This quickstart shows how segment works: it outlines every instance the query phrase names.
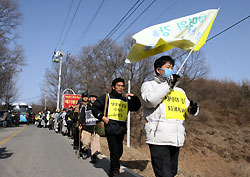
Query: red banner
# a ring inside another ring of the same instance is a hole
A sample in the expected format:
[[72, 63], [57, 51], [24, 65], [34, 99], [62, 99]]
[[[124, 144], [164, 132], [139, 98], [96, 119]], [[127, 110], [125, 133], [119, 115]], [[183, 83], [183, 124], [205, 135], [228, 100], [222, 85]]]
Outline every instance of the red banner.
[[81, 95], [76, 95], [68, 94], [64, 94], [64, 108], [68, 108], [72, 106], [72, 107], [76, 107], [75, 106], [80, 98], [81, 98]]

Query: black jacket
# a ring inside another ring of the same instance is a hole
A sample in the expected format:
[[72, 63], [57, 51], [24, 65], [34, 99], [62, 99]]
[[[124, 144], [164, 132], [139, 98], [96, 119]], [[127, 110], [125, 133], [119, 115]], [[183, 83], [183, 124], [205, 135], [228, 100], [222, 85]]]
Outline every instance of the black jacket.
[[72, 110], [73, 111], [68, 111], [66, 114], [65, 119], [67, 122], [67, 124], [70, 124], [74, 121], [72, 120], [73, 118], [74, 111]]
[[86, 110], [91, 110], [91, 107], [88, 103], [86, 107], [84, 106], [82, 106], [80, 114], [79, 123], [81, 126], [82, 124], [82, 129], [91, 133], [94, 133], [95, 127], [95, 125], [86, 125], [86, 121], [85, 110], [88, 111]]
[[[109, 123], [107, 124], [105, 124], [105, 131], [106, 135], [110, 134], [119, 135], [126, 134], [127, 130], [126, 122], [118, 121], [109, 119]], [[94, 102], [94, 103], [92, 107], [92, 114], [100, 121], [101, 121], [104, 114], [105, 100], [106, 96], [105, 94], [101, 96]], [[133, 96], [132, 98], [128, 100], [128, 111], [137, 111], [140, 109], [141, 105], [141, 103], [138, 97], [137, 96]], [[119, 100], [127, 101], [127, 99], [123, 96], [122, 95], [117, 93], [116, 91], [112, 90], [112, 91], [109, 95], [110, 98], [121, 99]], [[106, 114], [108, 111], [108, 105], [107, 107]]]

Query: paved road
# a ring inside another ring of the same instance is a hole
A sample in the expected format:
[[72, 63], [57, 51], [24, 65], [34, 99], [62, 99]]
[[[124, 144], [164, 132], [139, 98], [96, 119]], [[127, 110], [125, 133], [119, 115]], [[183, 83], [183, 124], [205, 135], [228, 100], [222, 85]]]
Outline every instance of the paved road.
[[[72, 140], [54, 132], [54, 131], [42, 128], [38, 128], [33, 125], [27, 126], [22, 124], [21, 127], [5, 128], [0, 128], [0, 176], [3, 177], [103, 177], [108, 176], [107, 174], [109, 166], [109, 161], [105, 158], [99, 157], [97, 164], [90, 163], [90, 159], [83, 160], [82, 158], [77, 158], [72, 148]], [[120, 177], [132, 177], [132, 175], [125, 170], [121, 173]]]

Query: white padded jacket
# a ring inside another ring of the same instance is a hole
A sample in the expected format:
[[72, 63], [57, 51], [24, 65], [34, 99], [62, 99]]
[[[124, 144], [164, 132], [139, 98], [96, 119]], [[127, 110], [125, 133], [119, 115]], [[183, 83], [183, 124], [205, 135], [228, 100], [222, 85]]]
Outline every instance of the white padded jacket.
[[[144, 102], [144, 115], [147, 121], [145, 126], [146, 136], [146, 144], [165, 145], [169, 145], [173, 146], [180, 147], [184, 145], [185, 135], [185, 127], [184, 120], [176, 119], [166, 119], [166, 112], [163, 98], [171, 91], [169, 86], [166, 81], [162, 81], [157, 77], [155, 77], [154, 80], [145, 82], [142, 84], [141, 91], [141, 95]], [[186, 111], [190, 103], [185, 93], [183, 89], [176, 87], [173, 89], [180, 92], [183, 92], [185, 95], [185, 112]], [[197, 111], [195, 115], [199, 112]]]

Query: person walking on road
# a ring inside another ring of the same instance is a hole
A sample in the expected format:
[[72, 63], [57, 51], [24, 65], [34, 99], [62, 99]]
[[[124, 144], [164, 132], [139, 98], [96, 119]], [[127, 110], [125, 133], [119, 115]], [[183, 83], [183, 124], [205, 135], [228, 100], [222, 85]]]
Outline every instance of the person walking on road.
[[48, 120], [49, 125], [48, 126], [49, 130], [53, 130], [53, 117], [54, 119], [53, 115], [54, 116], [50, 111], [49, 113], [49, 122]]
[[72, 106], [70, 107], [69, 108], [69, 109], [66, 114], [65, 119], [66, 117], [67, 127], [67, 135], [70, 139], [72, 137], [73, 133], [71, 132], [73, 132], [72, 128], [73, 120], [72, 121], [74, 111]]
[[8, 128], [8, 126], [11, 127], [12, 127], [12, 115], [10, 110], [8, 110], [8, 112], [6, 116], [7, 126]]
[[192, 101], [189, 101], [183, 89], [175, 86], [177, 81], [178, 81], [179, 75], [173, 74], [174, 60], [169, 56], [162, 56], [155, 61], [154, 68], [156, 75], [154, 79], [143, 83], [141, 89], [141, 95], [144, 102], [144, 115], [147, 121], [145, 125], [146, 137], [146, 142], [149, 146], [153, 169], [156, 177], [172, 177], [176, 175], [178, 170], [178, 156], [180, 147], [184, 145], [185, 133], [185, 129], [184, 122], [188, 114], [197, 115], [199, 110], [198, 105]]
[[18, 127], [19, 126], [20, 116], [20, 112], [17, 112], [14, 117], [15, 121], [15, 126]]
[[6, 111], [5, 113], [4, 111], [3, 118], [3, 127], [6, 128], [7, 126], [7, 117], [8, 111]]
[[56, 109], [56, 112], [54, 114], [54, 129], [57, 134], [59, 132], [59, 128], [60, 116], [60, 110], [58, 109]]
[[67, 135], [67, 130], [68, 132], [67, 127], [66, 116], [67, 112], [66, 114], [66, 109], [63, 109], [61, 116], [61, 118], [62, 122], [61, 120], [62, 126], [62, 132], [61, 132], [63, 136]]
[[[74, 118], [76, 122], [74, 134], [74, 141], [73, 145], [74, 144], [73, 148], [76, 150], [77, 149], [81, 149], [79, 150], [83, 149], [81, 147], [81, 141], [79, 145], [80, 138], [79, 135], [79, 131], [81, 131], [81, 127], [79, 123], [79, 120], [81, 115], [80, 115], [82, 111], [85, 111], [88, 103], [88, 94], [89, 93], [85, 92], [83, 94], [82, 92], [82, 97], [79, 102], [80, 103], [76, 105], [74, 112], [74, 116], [78, 117], [76, 118]], [[82, 155], [82, 151], [80, 151], [80, 156]]]
[[140, 109], [141, 103], [138, 97], [131, 93], [127, 93], [125, 97], [122, 95], [124, 91], [125, 87], [125, 80], [121, 78], [117, 78], [112, 81], [112, 90], [110, 94], [108, 94], [108, 98], [107, 115], [104, 115], [104, 111], [106, 96], [105, 94], [99, 97], [94, 103], [92, 108], [92, 112], [95, 117], [100, 121], [104, 121], [105, 125], [105, 131], [109, 148], [110, 154], [110, 163], [109, 176], [111, 177], [119, 175], [120, 164], [119, 160], [123, 153], [123, 142], [124, 136], [127, 131], [127, 127], [126, 123], [128, 111], [137, 111]]
[[79, 120], [80, 128], [82, 131], [82, 136], [81, 140], [83, 145], [82, 146], [83, 151], [82, 152], [82, 156], [83, 158], [87, 158], [89, 147], [91, 150], [91, 161], [92, 163], [96, 163], [97, 161], [97, 155], [101, 150], [100, 142], [99, 139], [99, 135], [95, 133], [95, 128], [97, 119], [92, 115], [92, 106], [93, 104], [96, 100], [97, 96], [93, 95], [90, 95], [89, 99], [89, 103], [88, 103], [86, 108], [81, 110], [80, 118]]

